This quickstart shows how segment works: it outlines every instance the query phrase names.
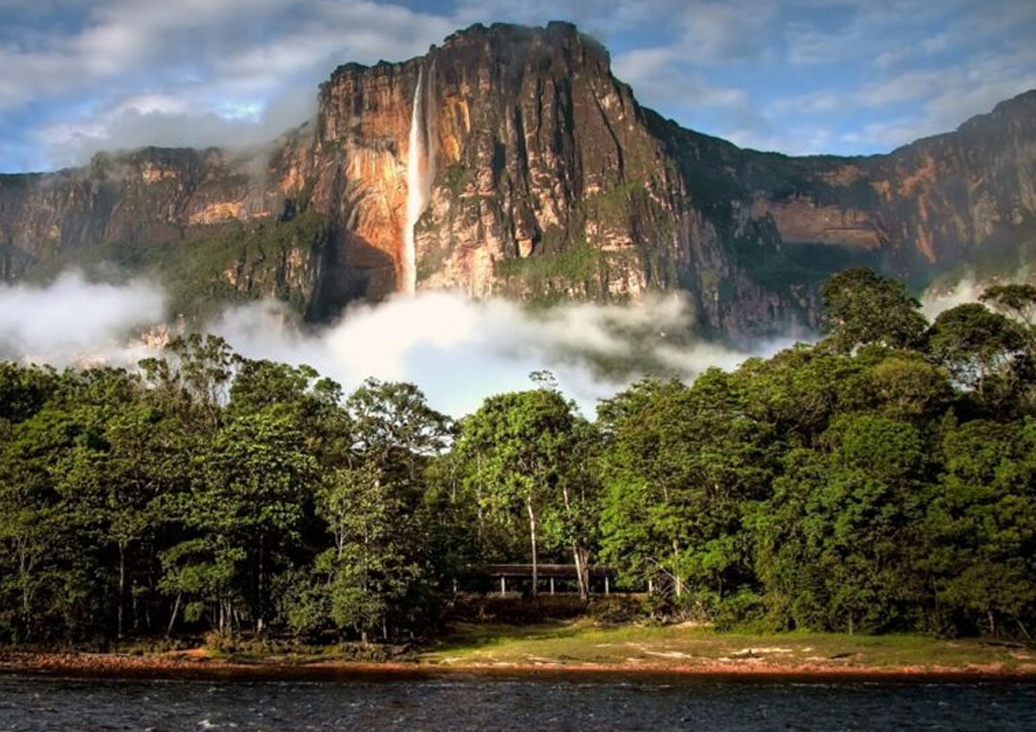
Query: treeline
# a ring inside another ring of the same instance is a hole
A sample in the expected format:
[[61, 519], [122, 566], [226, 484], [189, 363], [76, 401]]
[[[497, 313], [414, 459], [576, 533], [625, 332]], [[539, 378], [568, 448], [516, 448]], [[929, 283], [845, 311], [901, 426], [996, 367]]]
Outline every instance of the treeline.
[[1036, 287], [1009, 284], [988, 289], [982, 302], [954, 307], [929, 324], [902, 285], [863, 269], [834, 276], [824, 288], [827, 337], [726, 373], [711, 369], [692, 384], [646, 379], [600, 404], [595, 422], [583, 418], [546, 373], [533, 374], [536, 388], [489, 397], [477, 412], [456, 422], [432, 409], [414, 385], [370, 380], [350, 395], [311, 369], [239, 357], [219, 338], [195, 335], [171, 341], [162, 358], [143, 360], [138, 371], [100, 368], [81, 371], [0, 363], [0, 642], [64, 642], [205, 631], [289, 635], [308, 641], [398, 639], [433, 633], [464, 569], [487, 562], [575, 562], [585, 594], [587, 566], [611, 564], [629, 589], [651, 589], [645, 611], [732, 626], [865, 632], [913, 631], [1031, 637], [1036, 611]]

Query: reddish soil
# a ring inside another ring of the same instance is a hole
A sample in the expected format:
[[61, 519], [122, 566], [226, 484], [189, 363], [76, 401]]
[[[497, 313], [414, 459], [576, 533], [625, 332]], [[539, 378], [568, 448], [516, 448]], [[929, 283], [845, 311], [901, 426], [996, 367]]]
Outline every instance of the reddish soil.
[[136, 655], [85, 653], [51, 653], [0, 651], [0, 672], [93, 677], [100, 676], [141, 678], [193, 677], [226, 679], [301, 678], [339, 678], [351, 676], [421, 676], [469, 673], [510, 676], [628, 675], [739, 678], [886, 679], [890, 680], [973, 679], [1036, 680], [1036, 665], [1007, 666], [997, 665], [872, 667], [815, 663], [793, 664], [764, 662], [705, 662], [688, 665], [650, 663], [600, 664], [462, 664], [440, 665], [412, 662], [352, 662], [338, 661], [296, 662], [281, 657], [252, 662], [231, 661], [207, 657], [202, 649], [162, 654]]

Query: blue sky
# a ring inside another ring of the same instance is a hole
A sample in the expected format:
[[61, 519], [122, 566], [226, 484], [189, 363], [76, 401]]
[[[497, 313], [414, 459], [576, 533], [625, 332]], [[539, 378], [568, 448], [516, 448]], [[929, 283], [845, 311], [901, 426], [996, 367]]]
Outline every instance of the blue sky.
[[0, 172], [40, 170], [81, 163], [97, 150], [153, 144], [197, 145], [259, 142], [307, 118], [314, 109], [316, 86], [340, 62], [404, 59], [421, 53], [454, 30], [478, 22], [502, 21], [541, 24], [551, 19], [569, 19], [610, 47], [616, 75], [633, 85], [640, 101], [690, 127], [753, 147], [793, 153], [861, 154], [887, 151], [918, 137], [952, 129], [968, 118], [1036, 85], [1036, 2], [1017, 0], [802, 0], [777, 3], [754, 0], [571, 0], [457, 0], [453, 2], [337, 0], [0, 0]]

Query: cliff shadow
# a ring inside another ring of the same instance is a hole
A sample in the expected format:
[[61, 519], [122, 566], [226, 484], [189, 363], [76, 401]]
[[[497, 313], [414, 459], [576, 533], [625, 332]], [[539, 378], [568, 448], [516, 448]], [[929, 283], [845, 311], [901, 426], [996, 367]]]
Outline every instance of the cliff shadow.
[[346, 306], [357, 301], [380, 302], [397, 290], [397, 276], [395, 260], [389, 255], [371, 244], [366, 238], [351, 230], [336, 230], [331, 232], [323, 244], [319, 257], [320, 264], [313, 296], [306, 310], [305, 319], [312, 323], [328, 322], [336, 318]]

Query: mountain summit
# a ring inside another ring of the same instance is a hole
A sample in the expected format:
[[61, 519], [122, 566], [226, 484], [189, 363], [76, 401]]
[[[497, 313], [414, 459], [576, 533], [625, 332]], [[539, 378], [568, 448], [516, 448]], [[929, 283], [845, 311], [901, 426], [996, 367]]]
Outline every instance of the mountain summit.
[[608, 51], [566, 22], [543, 28], [477, 25], [455, 34], [423, 56], [403, 62], [340, 66], [320, 88], [317, 117], [262, 148], [248, 151], [160, 149], [98, 155], [85, 168], [42, 174], [0, 176], [0, 274], [5, 282], [44, 277], [61, 267], [111, 262], [131, 270], [157, 270], [174, 294], [174, 307], [189, 314], [231, 299], [272, 296], [288, 301], [312, 321], [333, 317], [351, 300], [431, 288], [454, 288], [478, 297], [500, 295], [539, 302], [579, 299], [634, 301], [652, 291], [685, 290], [702, 331], [738, 341], [815, 327], [817, 283], [829, 273], [849, 265], [868, 265], [922, 287], [943, 274], [968, 266], [1009, 273], [1036, 260], [1036, 92], [1025, 93], [950, 133], [921, 140], [886, 155], [866, 157], [795, 157], [752, 151], [680, 127], [638, 104], [630, 88], [612, 76]]

